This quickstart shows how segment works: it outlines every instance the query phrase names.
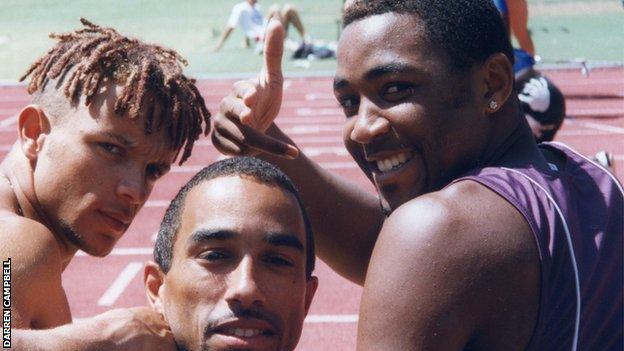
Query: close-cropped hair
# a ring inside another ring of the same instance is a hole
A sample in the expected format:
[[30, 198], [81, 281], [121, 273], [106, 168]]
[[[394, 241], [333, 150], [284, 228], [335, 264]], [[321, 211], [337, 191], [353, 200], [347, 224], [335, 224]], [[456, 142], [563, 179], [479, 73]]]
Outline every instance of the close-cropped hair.
[[253, 157], [233, 157], [216, 162], [204, 168], [193, 177], [188, 183], [184, 185], [172, 201], [167, 209], [160, 227], [155, 244], [154, 253], [154, 259], [164, 273], [168, 272], [171, 266], [174, 245], [177, 233], [181, 224], [181, 218], [188, 193], [196, 186], [215, 178], [233, 176], [248, 177], [265, 184], [278, 187], [290, 193], [295, 197], [304, 221], [306, 241], [306, 278], [310, 278], [315, 266], [315, 250], [313, 234], [310, 220], [296, 188], [292, 182], [281, 170], [269, 163]]
[[505, 54], [512, 64], [514, 59], [512, 48], [505, 25], [498, 11], [491, 0], [354, 0], [347, 8], [343, 16], [343, 26], [346, 27], [353, 22], [373, 16], [391, 13], [415, 15], [423, 22], [426, 37], [430, 43], [440, 46], [448, 55], [452, 68], [460, 72], [465, 72], [478, 63], [482, 63], [491, 55], [499, 52]]
[[61, 90], [72, 106], [77, 106], [83, 97], [85, 106], [89, 106], [98, 95], [103, 85], [112, 82], [122, 86], [122, 90], [115, 103], [114, 110], [117, 115], [135, 119], [145, 114], [145, 134], [150, 134], [155, 130], [166, 128], [172, 150], [183, 151], [179, 161], [181, 165], [191, 154], [193, 145], [202, 133], [208, 135], [210, 114], [200, 93], [195, 84], [195, 80], [186, 77], [183, 73], [182, 65], [188, 65], [187, 61], [173, 50], [124, 36], [112, 28], [101, 27], [81, 18], [84, 27], [69, 33], [51, 33], [50, 38], [59, 40], [49, 52], [35, 61], [20, 79], [22, 81], [31, 75], [28, 92], [36, 96], [51, 94], [50, 89]]

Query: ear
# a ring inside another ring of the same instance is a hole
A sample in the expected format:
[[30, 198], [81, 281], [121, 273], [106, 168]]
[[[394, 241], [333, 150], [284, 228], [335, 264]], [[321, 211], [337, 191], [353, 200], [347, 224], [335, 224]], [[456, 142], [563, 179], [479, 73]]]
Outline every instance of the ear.
[[27, 105], [20, 113], [18, 119], [18, 131], [19, 139], [23, 153], [29, 159], [33, 161], [37, 159], [38, 153], [42, 149], [45, 138], [50, 131], [50, 124], [48, 118], [42, 109], [37, 105]]
[[305, 312], [307, 316], [307, 314], [311, 305], [313, 298], [318, 287], [318, 278], [315, 276], [311, 276], [309, 280], [307, 281], [306, 286], [305, 307]]
[[513, 90], [514, 78], [513, 69], [512, 65], [507, 56], [502, 53], [497, 53], [490, 56], [486, 61], [482, 67], [482, 71], [485, 83], [483, 96], [483, 100], [486, 114], [490, 114], [499, 110], [508, 100]]
[[158, 264], [152, 261], [148, 261], [145, 265], [144, 274], [144, 282], [146, 290], [147, 299], [151, 307], [160, 313], [164, 315], [164, 311], [161, 296], [164, 280], [165, 275], [160, 268]]

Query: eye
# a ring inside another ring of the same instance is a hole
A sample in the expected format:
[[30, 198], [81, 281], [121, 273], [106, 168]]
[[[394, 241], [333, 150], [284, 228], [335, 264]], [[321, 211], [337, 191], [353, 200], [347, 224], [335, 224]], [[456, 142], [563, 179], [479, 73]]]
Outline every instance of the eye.
[[339, 98], [338, 97], [338, 101], [343, 110], [344, 113], [346, 117], [350, 117], [357, 114], [358, 110], [359, 100], [360, 99], [354, 96], [344, 96]]
[[98, 143], [98, 146], [107, 153], [113, 155], [118, 156], [122, 155], [123, 151], [123, 149], [117, 145], [105, 142], [100, 142], [102, 143]]
[[289, 260], [279, 255], [269, 255], [265, 257], [265, 262], [275, 266], [285, 267], [294, 266], [294, 264]]
[[167, 173], [168, 169], [165, 167], [153, 164], [151, 164], [147, 166], [146, 170], [146, 174], [148, 178], [153, 179], [158, 179]]
[[201, 259], [210, 262], [216, 262], [220, 261], [225, 260], [231, 257], [227, 252], [218, 250], [211, 250], [201, 253], [198, 257]]
[[392, 102], [397, 102], [405, 99], [411, 96], [413, 92], [413, 86], [409, 84], [403, 83], [394, 83], [385, 86], [382, 91], [381, 95], [384, 100]]

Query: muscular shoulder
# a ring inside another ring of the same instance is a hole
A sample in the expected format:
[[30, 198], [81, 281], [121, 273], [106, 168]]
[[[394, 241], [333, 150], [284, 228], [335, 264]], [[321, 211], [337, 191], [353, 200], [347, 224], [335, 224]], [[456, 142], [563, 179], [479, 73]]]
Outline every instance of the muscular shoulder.
[[522, 246], [534, 245], [528, 223], [516, 208], [499, 195], [486, 187], [472, 181], [462, 181], [436, 192], [421, 196], [406, 203], [393, 212], [384, 226], [383, 231], [390, 235], [407, 235], [415, 246], [422, 241], [430, 244], [437, 243], [445, 247], [460, 242], [464, 248], [469, 247], [477, 251], [484, 250], [488, 252], [495, 249], [502, 254], [517, 250], [522, 250]]
[[[389, 320], [364, 319], [360, 331], [365, 331], [367, 341], [385, 339], [387, 343], [375, 345], [384, 348], [391, 345], [391, 349], [417, 348], [446, 350], [462, 348], [478, 334], [481, 348], [510, 349], [507, 344], [498, 344], [502, 339], [520, 345], [528, 339], [535, 314], [539, 273], [538, 256], [529, 226], [520, 213], [509, 203], [492, 191], [472, 181], [463, 181], [437, 192], [421, 196], [406, 203], [394, 211], [384, 224], [373, 253], [367, 274], [362, 306], [362, 317], [378, 315], [384, 309]], [[390, 332], [384, 327], [385, 322], [392, 324], [395, 331]], [[385, 301], [393, 301], [394, 307], [389, 310]], [[394, 340], [404, 340], [397, 345]], [[412, 335], [408, 339], [400, 335]], [[376, 329], [384, 332], [377, 334]], [[394, 337], [385, 337], [389, 333]]]
[[2, 242], [0, 249], [0, 254], [3, 260], [11, 258], [12, 298], [13, 320], [16, 328], [44, 328], [59, 325], [70, 320], [66, 297], [61, 284], [62, 263], [59, 247], [53, 234], [43, 225], [35, 221], [14, 215], [0, 217], [0, 238]]
[[[0, 251], [3, 257], [11, 257], [18, 271], [22, 269], [29, 270], [39, 268], [43, 270], [47, 273], [52, 273], [56, 271], [55, 266], [60, 268], [61, 258], [59, 246], [54, 236], [47, 227], [35, 221], [15, 215], [4, 215], [0, 217], [0, 237], [2, 241], [2, 245]], [[29, 271], [28, 274], [33, 273]]]

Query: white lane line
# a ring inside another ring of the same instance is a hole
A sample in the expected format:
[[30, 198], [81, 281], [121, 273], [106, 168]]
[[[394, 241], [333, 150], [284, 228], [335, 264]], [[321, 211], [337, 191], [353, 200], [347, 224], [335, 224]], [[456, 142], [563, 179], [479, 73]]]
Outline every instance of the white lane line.
[[342, 115], [343, 111], [336, 107], [332, 108], [299, 108], [294, 111], [297, 116], [329, 116], [338, 117]]
[[608, 124], [590, 122], [580, 121], [569, 121], [573, 124], [593, 129], [606, 132], [618, 134], [624, 134], [624, 128], [610, 125]]
[[305, 100], [310, 101], [324, 100], [328, 100], [335, 101], [335, 97], [333, 94], [325, 93], [327, 94], [319, 93], [309, 93], [305, 95]]
[[317, 126], [309, 125], [301, 125], [288, 128], [281, 128], [287, 135], [296, 134], [317, 134], [323, 132], [340, 132], [344, 129], [342, 125], [321, 125]]
[[150, 200], [146, 202], [144, 206], [146, 208], [165, 208], [169, 206], [170, 202], [170, 200]]
[[[143, 247], [143, 248], [140, 247], [136, 248], [116, 248], [112, 250], [109, 256], [131, 256], [138, 255], [136, 256], [145, 255], [153, 255], [153, 248]], [[82, 251], [78, 251], [75, 256], [85, 257], [90, 255]]]
[[9, 117], [1, 121], [0, 122], [0, 128], [4, 128], [12, 125], [16, 123], [17, 121], [17, 115], [16, 115]]
[[334, 315], [309, 315], [305, 318], [304, 323], [313, 323], [311, 324], [318, 323], [358, 323], [358, 314], [336, 314]]
[[119, 275], [116, 279], [101, 297], [96, 304], [99, 306], [110, 306], [114, 304], [132, 280], [143, 267], [143, 262], [130, 262]]

